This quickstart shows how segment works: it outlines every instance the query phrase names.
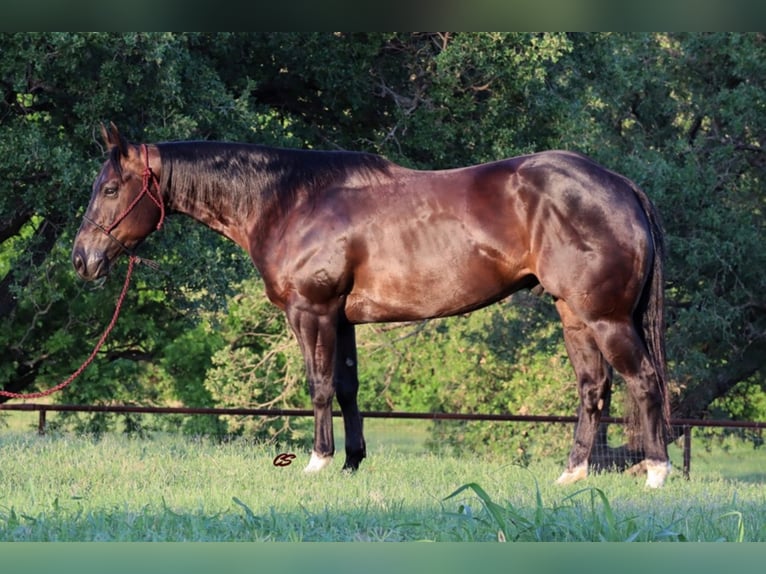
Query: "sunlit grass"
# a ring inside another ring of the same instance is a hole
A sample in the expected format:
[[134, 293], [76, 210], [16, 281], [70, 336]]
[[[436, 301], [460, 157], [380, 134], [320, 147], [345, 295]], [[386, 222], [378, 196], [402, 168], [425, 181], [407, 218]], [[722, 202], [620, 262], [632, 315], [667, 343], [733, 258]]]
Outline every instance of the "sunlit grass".
[[596, 540], [635, 541], [716, 540], [766, 540], [766, 491], [761, 484], [692, 476], [691, 482], [674, 473], [664, 490], [645, 490], [642, 478], [606, 473], [565, 488], [552, 484], [561, 469], [558, 461], [542, 461], [524, 469], [500, 460], [471, 455], [458, 458], [418, 452], [412, 444], [403, 452], [385, 443], [373, 447], [361, 470], [353, 476], [340, 472], [342, 457], [323, 473], [307, 476], [301, 471], [308, 454], [299, 452], [294, 465], [276, 468], [271, 462], [278, 452], [291, 449], [235, 441], [223, 444], [166, 435], [137, 441], [110, 434], [98, 439], [69, 435], [39, 436], [5, 430], [0, 436], [0, 484], [0, 540], [172, 540], [387, 541]]

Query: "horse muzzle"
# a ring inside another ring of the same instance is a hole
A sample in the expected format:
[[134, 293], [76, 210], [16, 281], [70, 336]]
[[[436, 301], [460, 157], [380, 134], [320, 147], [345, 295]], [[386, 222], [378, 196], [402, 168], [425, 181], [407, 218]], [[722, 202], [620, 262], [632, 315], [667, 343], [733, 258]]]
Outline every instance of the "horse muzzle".
[[86, 281], [92, 281], [107, 276], [110, 268], [110, 262], [105, 252], [101, 251], [95, 251], [87, 252], [84, 248], [80, 247], [74, 249], [72, 255], [72, 263], [79, 276]]

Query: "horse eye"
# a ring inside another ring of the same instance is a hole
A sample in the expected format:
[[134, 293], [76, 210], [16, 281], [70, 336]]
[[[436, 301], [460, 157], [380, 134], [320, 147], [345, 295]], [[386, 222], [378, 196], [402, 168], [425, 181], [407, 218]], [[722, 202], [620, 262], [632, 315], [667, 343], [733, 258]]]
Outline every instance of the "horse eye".
[[109, 196], [107, 197], [112, 197], [116, 196], [118, 191], [118, 187], [113, 185], [110, 185], [105, 187], [103, 191], [104, 195]]

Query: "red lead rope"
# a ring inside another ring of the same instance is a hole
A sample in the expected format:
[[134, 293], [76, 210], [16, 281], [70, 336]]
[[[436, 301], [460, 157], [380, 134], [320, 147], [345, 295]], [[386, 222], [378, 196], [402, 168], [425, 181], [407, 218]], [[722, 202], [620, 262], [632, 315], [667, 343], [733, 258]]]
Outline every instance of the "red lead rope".
[[93, 361], [103, 345], [116, 323], [128, 289], [135, 262], [138, 257], [131, 255], [129, 259], [129, 263], [125, 281], [116, 306], [112, 319], [91, 353], [81, 366], [65, 380], [57, 385], [47, 390], [34, 393], [16, 393], [4, 390], [0, 390], [0, 395], [11, 398], [32, 399], [44, 397], [52, 394], [66, 387], [78, 377]]
[[[129, 251], [129, 264], [123, 287], [117, 301], [113, 317], [91, 353], [81, 366], [65, 380], [50, 389], [34, 393], [16, 393], [0, 389], [0, 395], [11, 398], [30, 399], [41, 398], [55, 393], [71, 384], [93, 361], [116, 324], [120, 311], [128, 290], [133, 269], [137, 262], [145, 262], [153, 267], [153, 263], [140, 258]], [[111, 232], [128, 214], [136, 205], [143, 195], [147, 195], [160, 208], [160, 219], [156, 228], [160, 230], [165, 216], [164, 207], [157, 178], [149, 166], [148, 148], [144, 144], [142, 148], [145, 155], [146, 164], [143, 175], [143, 183], [142, 190], [128, 207], [108, 228], [97, 226], [113, 239]], [[150, 187], [153, 182], [157, 197], [152, 194]]]

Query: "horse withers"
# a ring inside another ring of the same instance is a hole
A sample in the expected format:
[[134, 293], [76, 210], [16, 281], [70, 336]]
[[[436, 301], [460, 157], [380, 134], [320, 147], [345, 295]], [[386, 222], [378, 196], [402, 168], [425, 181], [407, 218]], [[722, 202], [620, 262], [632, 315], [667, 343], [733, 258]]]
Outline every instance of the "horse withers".
[[636, 407], [641, 449], [645, 458], [648, 487], [661, 487], [670, 471], [666, 443], [669, 414], [664, 352], [663, 237], [656, 210], [644, 192], [629, 180], [576, 153], [549, 151], [473, 166], [440, 171], [412, 171], [376, 155], [356, 152], [282, 149], [242, 143], [187, 141], [135, 145], [126, 141], [114, 125], [101, 128], [109, 155], [94, 183], [91, 198], [73, 246], [73, 265], [85, 281], [106, 276], [117, 256], [132, 251], [161, 224], [165, 212], [186, 214], [239, 244], [247, 252], [263, 278], [268, 298], [284, 311], [303, 353], [314, 414], [314, 443], [307, 471], [321, 470], [331, 462], [334, 452], [331, 404], [337, 397], [345, 425], [345, 469], [356, 469], [367, 454], [357, 399], [358, 384], [355, 324], [420, 320], [468, 312], [498, 301], [521, 288], [541, 288], [552, 296], [562, 322], [565, 344], [576, 375], [580, 401], [574, 441], [560, 484], [584, 479], [614, 367], [623, 377]]

